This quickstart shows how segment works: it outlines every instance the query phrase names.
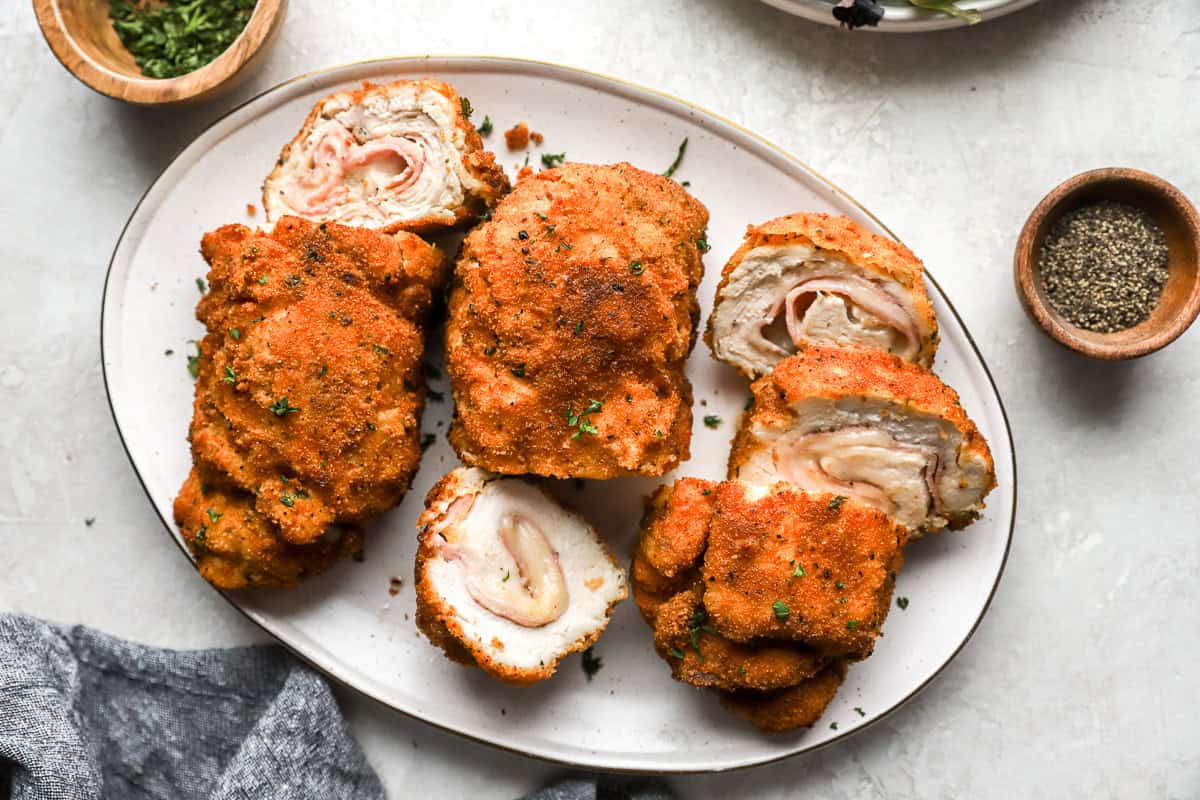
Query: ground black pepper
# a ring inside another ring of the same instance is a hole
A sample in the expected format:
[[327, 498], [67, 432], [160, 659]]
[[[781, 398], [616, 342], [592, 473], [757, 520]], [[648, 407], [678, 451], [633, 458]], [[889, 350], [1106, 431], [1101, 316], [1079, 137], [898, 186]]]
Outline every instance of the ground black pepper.
[[1097, 332], [1110, 333], [1133, 327], [1148, 318], [1159, 301], [1168, 276], [1168, 253], [1164, 232], [1147, 211], [1125, 204], [1106, 201], [1081, 207], [1065, 214], [1056, 222], [1047, 235], [1039, 257], [1039, 266], [1047, 299], [1052, 307], [1074, 325]]

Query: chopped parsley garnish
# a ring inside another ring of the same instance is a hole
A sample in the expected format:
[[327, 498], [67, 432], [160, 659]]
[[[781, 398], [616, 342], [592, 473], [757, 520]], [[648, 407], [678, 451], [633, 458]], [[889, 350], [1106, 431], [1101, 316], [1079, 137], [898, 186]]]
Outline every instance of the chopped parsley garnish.
[[569, 427], [578, 429], [572, 434], [571, 439], [578, 439], [583, 434], [596, 435], [600, 431], [587, 417], [602, 410], [603, 402], [592, 398], [587, 407], [581, 412], [577, 414], [573, 411], [573, 405], [569, 402], [564, 413]]
[[666, 171], [661, 174], [666, 177], [672, 177], [676, 170], [680, 166], [687, 148], [689, 138], [685, 137], [679, 145], [676, 157]]
[[576, 324], [573, 331], [577, 334], [582, 332], [584, 328], [584, 321], [580, 319]]
[[859, 622], [856, 620], [849, 620], [846, 624], [847, 630], [854, 630], [858, 628]]
[[207, 509], [206, 512], [209, 518], [211, 523], [215, 523], [223, 516], [223, 512], [217, 512], [212, 509]]
[[799, 563], [795, 563], [794, 569], [792, 573], [791, 572], [791, 577], [802, 577], [806, 575], [806, 573], [802, 566]]
[[295, 503], [295, 495], [285, 492], [280, 496], [280, 500], [283, 505], [290, 508], [294, 507]]
[[197, 277], [196, 280], [196, 284], [198, 289], [201, 294], [205, 294], [207, 291], [207, 287], [204, 279]]
[[463, 116], [468, 118], [472, 115], [473, 111], [472, 105], [467, 97], [460, 97], [460, 105]]
[[777, 620], [778, 621], [784, 621], [788, 619], [790, 615], [790, 608], [788, 604], [780, 600], [777, 600], [772, 603], [772, 609]]
[[833, 721], [830, 725], [830, 729], [835, 731], [838, 730], [838, 723]]
[[677, 648], [671, 648], [669, 652], [674, 657], [681, 660], [684, 658], [684, 653]]
[[421, 436], [420, 445], [421, 450], [424, 451], [436, 441], [436, 436], [431, 433], [426, 433]]
[[231, 328], [228, 332], [230, 337], [236, 340], [240, 340], [241, 333], [238, 328]]
[[854, 711], [859, 714], [860, 717], [865, 717], [865, 713], [863, 709], [860, 707], [854, 707]]
[[719, 416], [710, 414], [705, 416], [703, 420], [705, 426], [714, 429], [719, 427], [722, 421]]
[[629, 271], [634, 275], [642, 275], [644, 271], [644, 267], [640, 261], [633, 261], [629, 267]]
[[711, 488], [707, 488], [702, 491], [702, 496], [707, 496], [711, 495], [713, 490]]
[[268, 282], [268, 277], [264, 274], [258, 278], [257, 282], [261, 285], [266, 285]]
[[199, 366], [201, 358], [201, 351], [198, 343], [193, 342], [196, 347], [196, 355], [187, 355], [187, 369], [192, 378], [196, 379], [198, 375]]
[[86, 517], [84, 520], [85, 526], [90, 527], [95, 523], [96, 519], [95, 517]]
[[565, 152], [556, 154], [552, 153], [543, 153], [541, 156], [541, 162], [545, 168], [551, 168], [560, 165], [564, 162], [566, 156]]
[[501, 582], [504, 583], [508, 582], [511, 577], [511, 573], [510, 570], [505, 570], [504, 576]]
[[899, 596], [896, 601], [898, 606], [901, 610], [906, 610], [909, 604], [909, 599], [904, 596]]
[[840, 590], [844, 589], [845, 585], [843, 581], [838, 581], [835, 583], [835, 587]]
[[845, 496], [837, 495], [829, 502], [827, 507], [831, 510], [835, 511], [839, 510], [842, 505], [847, 499]]
[[711, 248], [707, 240], [707, 234], [705, 233], [695, 240], [695, 244], [701, 253], [707, 253]]
[[510, 372], [516, 377], [521, 378], [525, 377], [525, 364], [521, 363], [514, 367], [510, 368]]
[[237, 376], [235, 371], [229, 366], [224, 366], [224, 376], [221, 381], [233, 384], [237, 383]]
[[202, 551], [206, 549], [206, 534], [207, 530], [206, 526], [201, 525], [197, 530], [192, 543], [194, 550], [198, 551]]
[[270, 406], [269, 410], [277, 416], [285, 416], [285, 415], [299, 412], [300, 408], [290, 405], [287, 397], [282, 397]]
[[486, 115], [481, 125], [477, 128], [477, 132], [482, 136], [486, 136], [493, 132], [493, 124], [488, 115]]
[[582, 659], [581, 666], [586, 675], [589, 682], [602, 667], [603, 663], [602, 659], [594, 654], [592, 648], [587, 648], [582, 655]]
[[708, 615], [703, 609], [696, 609], [689, 621], [689, 643], [691, 647], [697, 654], [698, 658], [702, 661], [704, 657], [701, 651], [699, 639], [701, 633], [715, 634], [717, 630], [707, 623]]
[[144, 76], [158, 79], [176, 77], [195, 71], [214, 60], [237, 39], [251, 17], [256, 4], [255, 0], [173, 0], [169, 3], [148, 4], [114, 0], [109, 11], [109, 18], [121, 42], [130, 52]]

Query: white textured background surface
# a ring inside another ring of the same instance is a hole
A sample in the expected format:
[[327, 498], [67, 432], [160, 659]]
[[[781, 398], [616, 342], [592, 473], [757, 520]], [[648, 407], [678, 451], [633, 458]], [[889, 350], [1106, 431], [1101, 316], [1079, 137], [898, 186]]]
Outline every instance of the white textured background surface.
[[[197, 577], [162, 530], [123, 453], [105, 403], [98, 342], [100, 293], [110, 251], [137, 198], [175, 152], [224, 109], [296, 73], [360, 58], [419, 53], [483, 53], [547, 59], [606, 72], [665, 90], [729, 116], [793, 151], [863, 202], [920, 254], [965, 317], [998, 381], [1016, 437], [1021, 488], [1015, 544], [993, 608], [967, 649], [932, 687], [880, 725], [823, 752], [743, 773], [672, 781], [685, 797], [925, 798], [1200, 798], [1200, 631], [1200, 472], [1197, 468], [1200, 333], [1190, 333], [1162, 353], [1131, 364], [1093, 364], [1059, 350], [1025, 320], [1012, 289], [1010, 253], [1026, 213], [1053, 184], [1085, 168], [1124, 164], [1156, 172], [1200, 199], [1200, 3], [1115, 0], [1047, 0], [1028, 11], [971, 29], [911, 37], [852, 35], [797, 20], [748, 0], [579, 0], [549, 4], [452, 1], [422, 4], [389, 0], [293, 0], [281, 41], [261, 73], [233, 97], [187, 112], [140, 111], [94, 95], [60, 68], [40, 38], [29, 2], [5, 0], [0, 14], [0, 409], [0, 607], [93, 626], [153, 644], [194, 647], [261, 641], [260, 635]], [[393, 797], [511, 797], [530, 790], [560, 770], [457, 740], [341, 691], [343, 706]]]

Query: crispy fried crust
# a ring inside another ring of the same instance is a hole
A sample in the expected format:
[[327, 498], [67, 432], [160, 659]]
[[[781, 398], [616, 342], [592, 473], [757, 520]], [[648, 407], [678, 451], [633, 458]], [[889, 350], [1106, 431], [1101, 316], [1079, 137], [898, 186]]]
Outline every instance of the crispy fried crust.
[[832, 662], [814, 677], [792, 687], [770, 692], [735, 691], [721, 693], [722, 705], [746, 719], [763, 733], [781, 733], [800, 727], [810, 727], [819, 720], [845, 679], [848, 665], [846, 661], [838, 660]]
[[419, 422], [425, 396], [420, 364], [424, 343], [424, 327], [434, 289], [441, 283], [444, 270], [441, 252], [411, 234], [386, 235], [366, 230], [285, 217], [270, 234], [235, 224], [205, 235], [201, 250], [209, 265], [209, 291], [198, 304], [197, 315], [209, 331], [201, 342], [194, 412], [189, 434], [195, 463], [218, 477], [210, 483], [234, 487], [252, 496], [254, 509], [275, 535], [288, 544], [309, 545], [323, 538], [328, 526], [358, 523], [395, 505], [403, 496], [420, 459]]
[[[682, 370], [693, 343], [699, 311], [695, 291], [703, 272], [698, 244], [708, 220], [707, 210], [675, 182], [625, 164], [606, 166], [571, 164], [527, 177], [497, 207], [491, 221], [475, 228], [463, 244], [450, 297], [447, 336], [448, 368], [458, 412], [449, 439], [464, 462], [499, 473], [598, 478], [637, 474], [661, 475], [689, 456], [692, 390]], [[572, 422], [596, 399], [603, 407]]]
[[[893, 280], [911, 292], [921, 334], [921, 348], [916, 361], [921, 364], [932, 365], [938, 341], [937, 320], [923, 282], [924, 268], [922, 262], [904, 245], [892, 239], [871, 233], [848, 217], [816, 213], [798, 213], [773, 219], [758, 226], [748, 225], [742, 246], [730, 257], [723, 270], [716, 296], [720, 298], [732, 274], [748, 253], [757, 247], [796, 244], [827, 250], [842, 260], [860, 266]], [[706, 343], [715, 356], [711, 315], [705, 333]]]
[[[846, 397], [860, 397], [894, 403], [916, 412], [946, 420], [960, 430], [963, 436], [962, 451], [975, 454], [986, 463], [992, 478], [990, 489], [995, 486], [994, 466], [989, 446], [975, 424], [966, 414], [955, 390], [945, 384], [931, 371], [887, 353], [864, 349], [834, 348], [809, 345], [779, 364], [772, 374], [762, 377], [752, 384], [754, 403], [749, 413], [743, 416], [729, 456], [729, 476], [734, 478], [759, 446], [754, 429], [790, 427], [795, 417], [792, 405], [806, 398], [838, 399]], [[961, 529], [979, 517], [977, 510], [949, 516], [949, 528]]]
[[362, 532], [352, 526], [329, 534], [321, 540], [308, 545], [291, 545], [280, 539], [271, 523], [253, 508], [253, 495], [221, 482], [223, 476], [194, 467], [174, 503], [174, 516], [185, 540], [195, 557], [199, 573], [212, 584], [223, 589], [294, 586], [306, 578], [323, 572], [340, 559], [360, 553], [362, 548]]
[[[433, 539], [441, 528], [468, 511], [456, 506], [455, 501], [475, 494], [481, 487], [467, 479], [468, 469], [459, 467], [444, 476], [431, 488], [426, 498], [424, 511], [417, 521], [418, 547], [415, 564], [416, 622], [419, 630], [436, 646], [442, 649], [449, 659], [465, 666], [477, 666], [498, 679], [516, 685], [530, 685], [549, 678], [554, 674], [561, 660], [572, 653], [586, 650], [598, 640], [607, 626], [613, 608], [627, 595], [623, 592], [609, 604], [604, 623], [564, 648], [555, 659], [542, 663], [537, 668], [523, 669], [494, 660], [488, 652], [464, 633], [456, 608], [445, 600], [437, 588], [428, 568], [429, 563], [438, 556]], [[610, 562], [616, 563], [606, 544], [600, 539], [601, 546]], [[587, 520], [572, 512], [585, 526]]]
[[464, 104], [456, 89], [449, 84], [430, 79], [402, 80], [380, 85], [365, 81], [359, 89], [339, 92], [321, 99], [315, 104], [295, 137], [283, 148], [274, 168], [262, 185], [264, 210], [273, 208], [269, 192], [276, 190], [275, 185], [294, 148], [301, 148], [329, 103], [345, 100], [349, 106], [361, 105], [374, 96], [385, 95], [400, 87], [411, 86], [417, 91], [432, 90], [447, 98], [455, 116], [454, 125], [465, 136], [465, 146], [461, 163], [472, 176], [484, 185], [481, 189], [467, 193], [463, 203], [454, 210], [454, 221], [448, 224], [443, 218], [433, 216], [407, 221], [397, 221], [379, 229], [382, 233], [394, 233], [401, 230], [417, 233], [434, 232], [473, 221], [495, 205], [510, 188], [510, 182], [492, 152], [484, 150], [482, 140], [475, 127], [462, 112]]
[[763, 496], [741, 483], [684, 479], [659, 490], [649, 499], [632, 571], [634, 598], [651, 628], [656, 652], [671, 666], [673, 676], [682, 682], [733, 693], [722, 700], [766, 731], [813, 724], [845, 676], [845, 662], [869, 656], [886, 615], [907, 534], [882, 512], [835, 495], [804, 493], [780, 483]]
[[751, 689], [762, 691], [794, 686], [816, 675], [828, 660], [815, 651], [787, 643], [736, 643], [718, 634], [708, 621], [702, 606], [703, 587], [699, 582], [690, 589], [677, 593], [658, 608], [654, 622], [654, 643], [656, 652], [670, 665], [675, 679], [695, 686], [730, 690]]
[[763, 638], [801, 642], [825, 655], [861, 659], [870, 655], [888, 610], [896, 571], [901, 567], [907, 533], [879, 510], [829, 494], [807, 494], [778, 483], [764, 498], [749, 500], [742, 485], [730, 481], [716, 488], [718, 513], [713, 515], [702, 573], [705, 583], [704, 604], [718, 632], [732, 640], [745, 642]]

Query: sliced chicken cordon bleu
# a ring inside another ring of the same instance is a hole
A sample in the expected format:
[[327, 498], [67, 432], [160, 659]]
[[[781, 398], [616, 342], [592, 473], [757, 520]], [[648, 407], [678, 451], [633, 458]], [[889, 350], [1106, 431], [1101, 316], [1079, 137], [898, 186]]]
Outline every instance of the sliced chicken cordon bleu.
[[889, 513], [915, 537], [947, 527], [962, 528], [980, 516], [985, 496], [995, 485], [993, 462], [987, 442], [963, 410], [957, 394], [929, 370], [880, 351], [809, 346], [779, 364], [771, 374], [753, 383], [754, 404], [743, 418], [730, 455], [729, 478], [764, 488], [783, 480], [807, 491], [825, 491], [850, 497]]
[[501, 477], [479, 469], [460, 467], [447, 474], [430, 492], [418, 524], [420, 540], [416, 563], [417, 625], [451, 659], [469, 665], [474, 664], [504, 681], [523, 685], [550, 678], [563, 656], [591, 647], [606, 627], [613, 606], [627, 596], [626, 577], [589, 523], [560, 505], [540, 488], [523, 479]]
[[263, 204], [269, 222], [290, 214], [315, 221], [329, 221], [392, 232], [403, 230], [423, 232], [447, 228], [478, 217], [494, 205], [509, 188], [508, 180], [469, 120], [470, 104], [449, 84], [426, 80], [404, 80], [338, 92], [317, 102], [299, 133], [285, 148], [263, 186]]
[[806, 343], [870, 348], [894, 354], [927, 367], [932, 364], [937, 342], [937, 323], [923, 283], [923, 265], [904, 245], [870, 232], [848, 218], [817, 214], [792, 214], [748, 229], [743, 243], [726, 264], [705, 338], [715, 357], [753, 378], [769, 373], [778, 363]]

